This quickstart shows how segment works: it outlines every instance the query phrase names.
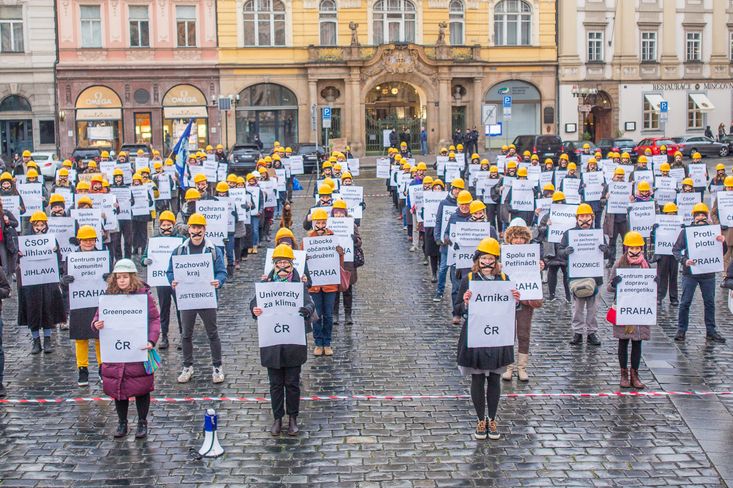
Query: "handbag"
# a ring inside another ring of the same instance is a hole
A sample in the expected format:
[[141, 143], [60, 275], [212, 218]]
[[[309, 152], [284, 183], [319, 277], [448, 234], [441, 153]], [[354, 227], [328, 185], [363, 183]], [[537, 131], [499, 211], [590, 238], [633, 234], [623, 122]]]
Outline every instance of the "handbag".
[[570, 291], [575, 297], [580, 298], [587, 298], [594, 295], [596, 288], [596, 281], [592, 278], [580, 278], [571, 280], [570, 281], [569, 285]]
[[606, 316], [606, 320], [611, 324], [616, 326], [616, 320], [617, 320], [615, 304], [608, 309]]
[[351, 272], [347, 271], [342, 265], [340, 271], [340, 278], [339, 291], [344, 292], [348, 290], [350, 286]]
[[355, 247], [354, 250], [354, 267], [357, 268], [363, 266], [365, 263], [365, 259], [363, 249], [360, 247]]
[[145, 368], [146, 374], [151, 375], [155, 373], [159, 368], [162, 362], [161, 358], [158, 353], [156, 349], [150, 349], [148, 352], [148, 359], [143, 363]]

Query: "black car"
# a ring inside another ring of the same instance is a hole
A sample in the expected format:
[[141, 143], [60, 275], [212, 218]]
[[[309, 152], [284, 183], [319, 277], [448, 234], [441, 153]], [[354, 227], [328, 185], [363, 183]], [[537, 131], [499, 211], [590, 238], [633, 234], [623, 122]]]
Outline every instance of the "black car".
[[731, 149], [732, 151], [733, 149], [733, 134], [729, 134], [722, 137], [719, 142], [724, 143], [722, 144], [727, 144], [729, 148], [729, 153]]
[[246, 174], [254, 170], [257, 162], [261, 158], [261, 153], [256, 143], [246, 143], [244, 144], [235, 144], [233, 147], [229, 156], [230, 170], [231, 171], [236, 174]]
[[602, 151], [604, 158], [607, 153], [612, 151], [621, 153], [625, 152], [631, 154], [636, 146], [636, 142], [631, 139], [625, 138], [618, 138], [614, 139], [602, 139], [596, 146]]
[[322, 146], [311, 143], [305, 143], [300, 145], [295, 149], [294, 154], [303, 156], [304, 172], [309, 173], [315, 172], [317, 167], [325, 160], [325, 153]]
[[686, 157], [691, 157], [692, 153], [699, 152], [702, 156], [723, 157], [727, 157], [730, 151], [730, 147], [728, 143], [721, 143], [704, 136], [686, 136], [682, 137], [676, 137], [672, 139], [678, 144], [678, 150]]
[[98, 160], [101, 156], [102, 148], [90, 147], [76, 147], [72, 153], [71, 159], [78, 163], [82, 162], [86, 162], [92, 160]]
[[563, 150], [563, 144], [560, 137], [556, 135], [521, 135], [516, 137], [513, 142], [516, 148], [516, 152], [521, 155], [524, 151], [528, 151], [539, 156], [541, 162], [548, 157], [556, 161]]
[[126, 152], [128, 157], [137, 157], [137, 151], [142, 149], [143, 153], [143, 157], [151, 158], [152, 154], [151, 147], [147, 144], [123, 144], [120, 148], [120, 152]]

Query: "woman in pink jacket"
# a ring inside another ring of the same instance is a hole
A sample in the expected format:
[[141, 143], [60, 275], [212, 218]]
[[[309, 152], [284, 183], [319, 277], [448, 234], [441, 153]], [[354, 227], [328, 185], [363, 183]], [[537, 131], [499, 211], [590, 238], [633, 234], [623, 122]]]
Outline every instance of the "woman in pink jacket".
[[[119, 422], [114, 438], [124, 438], [128, 432], [127, 417], [130, 397], [135, 397], [135, 403], [138, 415], [138, 424], [135, 438], [140, 439], [147, 437], [147, 418], [150, 402], [150, 394], [154, 389], [154, 375], [147, 373], [143, 362], [135, 363], [104, 363], [102, 367], [103, 391], [114, 399]], [[116, 263], [113, 271], [108, 280], [107, 294], [146, 294], [148, 306], [148, 342], [146, 349], [154, 348], [160, 334], [160, 318], [157, 306], [148, 286], [140, 280], [134, 263], [128, 259], [121, 259]], [[104, 326], [104, 321], [99, 320], [99, 309], [92, 320], [92, 327], [96, 330], [101, 330]]]

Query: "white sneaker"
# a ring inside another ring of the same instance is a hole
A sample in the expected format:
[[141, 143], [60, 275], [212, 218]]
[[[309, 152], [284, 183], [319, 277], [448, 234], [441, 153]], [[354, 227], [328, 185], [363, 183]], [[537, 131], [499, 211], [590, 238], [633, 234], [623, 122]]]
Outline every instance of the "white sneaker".
[[418, 249], [414, 246], [411, 246], [409, 249], [410, 252], [414, 252]]
[[212, 378], [213, 383], [223, 383], [224, 381], [224, 375], [223, 370], [221, 366], [217, 367], [213, 367]]
[[185, 365], [180, 375], [178, 376], [177, 381], [180, 383], [186, 383], [190, 381], [194, 373], [194, 371], [193, 366], [191, 366], [185, 367]]

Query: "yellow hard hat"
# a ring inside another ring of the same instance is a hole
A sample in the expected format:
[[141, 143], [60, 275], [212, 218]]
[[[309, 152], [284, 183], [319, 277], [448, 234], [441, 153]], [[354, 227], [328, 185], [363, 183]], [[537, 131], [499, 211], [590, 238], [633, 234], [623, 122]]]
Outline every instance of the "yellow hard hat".
[[507, 169], [513, 169], [517, 167], [517, 162], [513, 160], [511, 161], [509, 161], [506, 165]]
[[436, 186], [440, 186], [441, 188], [445, 188], [445, 184], [444, 183], [440, 178], [437, 178], [433, 180], [431, 189], [432, 188], [434, 188]]
[[567, 170], [577, 170], [577, 166], [576, 163], [572, 162], [567, 165]]
[[595, 158], [589, 158], [587, 162], [588, 165], [592, 164], [596, 164], [597, 166], [597, 159]]
[[92, 168], [96, 169], [97, 167], [97, 165], [96, 161], [93, 160], [88, 162], [88, 168]]
[[569, 158], [568, 154], [564, 153], [562, 153], [559, 158], [561, 160], [569, 160]]
[[155, 163], [154, 161], [153, 168], [157, 170], [162, 168], [163, 166], [163, 165], [160, 161], [156, 161]]
[[528, 171], [526, 167], [523, 167], [518, 169], [517, 176], [522, 177], [527, 177], [528, 173]]
[[118, 157], [127, 157], [128, 153], [124, 151], [120, 151], [118, 154]]
[[456, 188], [465, 189], [465, 183], [463, 179], [461, 178], [454, 178], [456, 179], [452, 180], [451, 185], [452, 188]]
[[102, 182], [103, 187], [106, 188], [110, 186], [110, 184], [108, 180], [107, 179], [103, 179]]
[[561, 191], [555, 191], [552, 196], [552, 201], [555, 202], [565, 200], [565, 196], [563, 192]]
[[105, 151], [102, 151], [100, 156], [103, 158], [109, 158], [109, 156], [110, 156], [108, 151], [104, 150]]
[[697, 160], [702, 158], [701, 154], [698, 152], [696, 152], [692, 154], [691, 157], [693, 160]]
[[625, 175], [625, 169], [619, 166], [614, 171], [614, 175], [623, 176]]
[[630, 159], [630, 156], [628, 152], [623, 152], [620, 157], [622, 159]]
[[134, 175], [133, 173], [132, 180], [134, 181], [138, 181], [142, 182], [142, 175], [139, 173], [135, 173]]
[[457, 196], [457, 201], [458, 205], [463, 205], [470, 204], [473, 200], [473, 198], [470, 192], [466, 190], [461, 190]]
[[213, 150], [213, 146], [211, 145], [207, 145], [205, 149], [206, 151]]
[[473, 200], [470, 204], [469, 209], [469, 213], [473, 214], [481, 211], [486, 209], [486, 205], [480, 200]]
[[648, 181], [642, 181], [640, 182], [639, 182], [637, 187], [638, 191], [651, 191], [651, 186]]
[[506, 151], [508, 150], [508, 146], [506, 145], [502, 145], [501, 149], [502, 151]]
[[49, 205], [53, 205], [58, 203], [65, 204], [65, 199], [62, 195], [55, 193], [50, 196], [49, 201]]
[[461, 151], [465, 148], [464, 147], [463, 145], [459, 143], [459, 144], [456, 145], [456, 150]]
[[576, 216], [583, 215], [593, 215], [594, 213], [593, 209], [592, 208], [589, 204], [585, 203], [581, 203], [578, 207], [576, 211]]
[[63, 161], [62, 166], [66, 167], [67, 168], [71, 168], [73, 165], [72, 161], [68, 159], [67, 159]]
[[228, 192], [229, 190], [229, 186], [226, 182], [222, 181], [216, 184], [215, 191], [218, 192]]
[[318, 195], [331, 195], [333, 192], [333, 187], [330, 185], [326, 183], [319, 185], [318, 191]]
[[659, 166], [660, 171], [670, 171], [671, 167], [669, 163], [665, 162]]
[[353, 178], [350, 172], [347, 171], [342, 173], [341, 178], [342, 180], [347, 179], [353, 179]]
[[136, 152], [137, 155], [143, 155], [144, 153], [145, 152], [141, 149], [138, 149]]
[[199, 173], [195, 175], [193, 179], [194, 183], [198, 184], [198, 183], [207, 181], [207, 179], [206, 175], [202, 173]]
[[174, 163], [174, 161], [170, 158], [166, 158], [164, 162], [165, 166], [172, 166]]
[[545, 191], [555, 191], [555, 186], [551, 183], [547, 183], [543, 186], [542, 190]]
[[418, 164], [416, 166], [417, 170], [427, 171], [427, 166], [425, 162], [418, 162]]
[[455, 158], [455, 154], [452, 150], [450, 153], [449, 151], [449, 158]]
[[501, 253], [500, 250], [500, 245], [498, 241], [493, 238], [489, 237], [481, 240], [478, 246], [474, 255], [474, 260], [478, 258], [482, 254], [490, 254], [499, 257]]
[[38, 176], [38, 172], [34, 169], [32, 168], [27, 171], [26, 176], [28, 178], [37, 178]]
[[113, 171], [113, 176], [124, 176], [124, 174], [123, 170], [119, 168], [115, 168]]
[[275, 236], [275, 243], [277, 244], [281, 239], [285, 238], [289, 238], [293, 240], [294, 243], [295, 241], [295, 237], [293, 233], [289, 228], [285, 227], [281, 227], [277, 232]]
[[544, 161], [544, 163], [545, 165], [550, 164], [554, 164], [554, 161], [550, 158], [546, 158]]
[[335, 201], [334, 200], [332, 208], [335, 209], [341, 209], [346, 210], [348, 207], [346, 201], [342, 199], [340, 199]]
[[637, 159], [637, 162], [641, 164], [642, 163], [648, 163], [648, 160], [646, 156], [644, 155], [639, 155]]
[[97, 239], [97, 234], [96, 230], [93, 226], [89, 225], [84, 225], [79, 227], [76, 237], [80, 240]]
[[235, 182], [239, 185], [240, 184], [245, 184], [245, 178], [240, 176], [241, 177], [237, 177], [237, 181]]
[[70, 174], [68, 169], [63, 167], [59, 170], [58, 175], [61, 176], [67, 176], [68, 178], [69, 174]]
[[82, 190], [86, 190], [86, 191], [90, 190], [90, 186], [89, 182], [85, 181], [79, 181], [76, 186], [76, 189], [77, 191]]
[[77, 206], [84, 205], [88, 205], [92, 207], [93, 203], [92, 199], [88, 196], [81, 196], [77, 201]]
[[693, 215], [697, 213], [702, 213], [709, 214], [709, 209], [705, 203], [698, 203], [693, 206], [691, 213]]
[[37, 169], [38, 168], [38, 164], [35, 161], [31, 160], [27, 162], [26, 165], [29, 168], [33, 168]]
[[488, 165], [490, 164], [488, 159], [481, 159], [480, 164], [483, 165]]
[[261, 175], [267, 173], [267, 171], [265, 167], [260, 166], [257, 171]]
[[165, 221], [176, 222], [176, 218], [173, 212], [166, 210], [161, 213], [159, 217], [159, 221]]
[[236, 183], [237, 181], [237, 177], [236, 175], [232, 173], [227, 176], [226, 181], [230, 183]]
[[471, 156], [472, 161], [474, 159], [480, 159], [480, 157], [478, 153], [473, 153]]
[[155, 148], [152, 152], [152, 153], [154, 156], [158, 156], [160, 155], [160, 151], [156, 149]]
[[528, 150], [526, 150], [523, 152], [523, 156], [530, 156], [531, 154], [532, 153]]
[[193, 213], [189, 218], [186, 225], [190, 226], [194, 225], [201, 226], [206, 226], [206, 220], [205, 216], [199, 213]]
[[727, 187], [733, 187], [733, 175], [728, 175], [724, 180], [724, 186]]
[[456, 149], [454, 145], [450, 145], [448, 149], [450, 152], [454, 152]]
[[411, 166], [409, 162], [404, 162], [401, 168], [403, 170], [407, 170], [411, 169]]
[[31, 152], [28, 150], [24, 150], [22, 154], [22, 157], [31, 157]]
[[626, 233], [623, 240], [623, 245], [629, 247], [644, 247], [645, 243], [643, 236], [639, 232], [631, 231]]
[[217, 150], [224, 149], [224, 146], [221, 144], [217, 144], [216, 147]]
[[328, 218], [328, 212], [324, 209], [320, 208], [313, 211], [313, 212], [311, 217], [312, 221], [321, 220], [327, 220]]
[[273, 261], [277, 260], [282, 259], [294, 260], [295, 258], [294, 253], [292, 248], [286, 244], [281, 244], [276, 246], [273, 252], [272, 257]]
[[49, 221], [47, 216], [43, 211], [39, 210], [34, 212], [30, 218], [30, 223], [42, 221], [45, 222]]
[[102, 183], [103, 179], [103, 176], [100, 174], [93, 174], [90, 180], [91, 182], [95, 182]]
[[583, 149], [590, 149], [590, 144], [588, 143], [584, 143], [583, 145]]
[[491, 167], [490, 165], [489, 172], [492, 173], [498, 173], [498, 166], [494, 165], [492, 165]]
[[539, 156], [536, 154], [532, 154], [530, 159], [532, 160], [530, 161], [539, 161]]
[[202, 197], [200, 193], [197, 189], [193, 188], [188, 188], [184, 196], [185, 201], [186, 200], [198, 200]]
[[693, 187], [694, 186], [694, 182], [693, 179], [688, 177], [689, 178], [685, 178], [681, 181], [681, 185], [685, 186], [685, 185]]
[[680, 152], [682, 151], [675, 151], [674, 155], [672, 156], [676, 158], [677, 156], [681, 157], [684, 155]]
[[322, 169], [332, 168], [333, 164], [329, 161], [325, 161], [322, 165]]
[[425, 185], [430, 184], [434, 181], [432, 177], [428, 175], [424, 177], [422, 182], [424, 186]]
[[664, 213], [675, 213], [679, 210], [676, 204], [672, 202], [669, 202], [664, 204], [662, 211]]
[[[290, 147], [286, 147], [285, 150], [286, 154], [288, 152], [292, 152], [292, 148]], [[349, 149], [348, 145], [346, 149], [349, 150], [350, 148]]]
[[715, 170], [718, 171], [724, 171], [725, 169], [725, 168], [724, 164], [720, 163], [716, 165]]

